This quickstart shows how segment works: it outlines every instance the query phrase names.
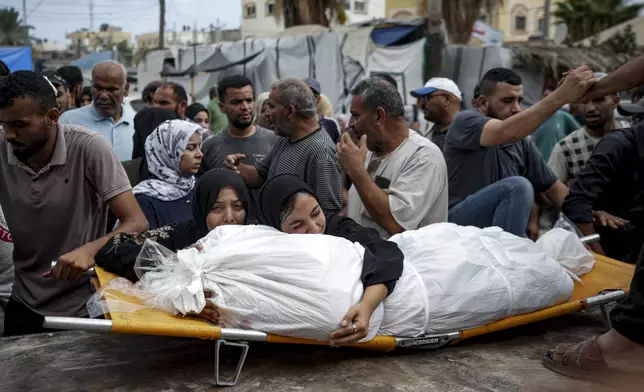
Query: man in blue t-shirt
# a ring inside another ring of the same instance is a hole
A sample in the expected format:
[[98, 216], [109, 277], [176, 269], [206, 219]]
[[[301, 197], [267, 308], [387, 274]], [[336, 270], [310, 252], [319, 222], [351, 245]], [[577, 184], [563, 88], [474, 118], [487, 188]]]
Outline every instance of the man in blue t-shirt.
[[580, 99], [598, 80], [586, 66], [572, 71], [558, 89], [538, 103], [525, 111], [521, 111], [520, 106], [523, 99], [522, 81], [519, 75], [509, 69], [495, 68], [486, 73], [479, 84], [479, 95], [476, 110], [463, 111], [456, 116], [447, 134], [443, 153], [447, 164], [449, 180], [449, 221], [461, 225], [470, 225], [482, 228], [497, 226], [513, 234], [521, 236], [525, 235], [534, 200], [535, 193], [542, 193], [554, 205], [560, 208], [569, 189], [560, 182], [547, 166], [534, 144], [525, 138], [550, 117], [563, 105]]

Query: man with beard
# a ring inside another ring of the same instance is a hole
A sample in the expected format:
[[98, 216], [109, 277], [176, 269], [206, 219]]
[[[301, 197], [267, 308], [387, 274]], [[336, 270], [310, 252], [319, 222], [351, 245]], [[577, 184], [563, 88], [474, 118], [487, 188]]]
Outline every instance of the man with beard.
[[169, 110], [175, 113], [178, 119], [185, 120], [185, 114], [188, 102], [188, 96], [184, 87], [174, 82], [167, 82], [160, 85], [154, 93], [153, 102], [153, 107], [161, 107]]
[[424, 136], [438, 146], [442, 151], [448, 130], [452, 123], [454, 118], [460, 111], [462, 98], [462, 94], [457, 85], [452, 80], [445, 78], [432, 78], [426, 83], [424, 87], [411, 91], [411, 95], [417, 99], [417, 108], [423, 111], [425, 119], [434, 124]]
[[59, 118], [59, 123], [79, 125], [104, 136], [108, 141], [121, 161], [131, 160], [133, 146], [134, 124], [133, 120], [134, 116], [128, 106], [123, 104], [124, 97], [129, 94], [129, 85], [127, 81], [127, 72], [124, 66], [116, 61], [109, 60], [96, 64], [92, 70], [92, 88], [93, 101], [90, 105], [66, 112]]
[[464, 226], [471, 225], [482, 228], [496, 226], [518, 236], [525, 235], [534, 200], [535, 192], [544, 194], [551, 203], [560, 208], [568, 191], [567, 187], [561, 183], [547, 166], [533, 143], [525, 138], [563, 105], [580, 99], [598, 80], [585, 66], [572, 71], [557, 90], [530, 108], [522, 112], [520, 106], [523, 99], [522, 79], [515, 72], [504, 68], [495, 68], [486, 73], [479, 84], [478, 109], [463, 111], [456, 116], [447, 134], [443, 153], [446, 160], [449, 176], [449, 221]]
[[[147, 229], [147, 222], [133, 194], [125, 171], [107, 142], [103, 137], [81, 126], [58, 123], [59, 112], [56, 106], [56, 90], [46, 78], [30, 71], [19, 71], [12, 74], [0, 83], [0, 123], [4, 128], [4, 134], [0, 139], [0, 204], [11, 207], [4, 210], [6, 221], [11, 232], [14, 248], [13, 257], [16, 278], [6, 310], [4, 336], [44, 332], [42, 326], [43, 316], [87, 317], [86, 302], [92, 294], [91, 281], [83, 273], [94, 265], [94, 256], [116, 232], [140, 232]], [[108, 207], [122, 223], [115, 231], [105, 236], [106, 214]], [[52, 260], [57, 261], [55, 269], [51, 269]]]
[[611, 94], [600, 98], [591, 100], [584, 104], [579, 105], [579, 112], [585, 125], [564, 138], [554, 147], [549, 160], [548, 165], [562, 182], [570, 186], [578, 173], [585, 165], [601, 138], [606, 134], [622, 127], [614, 118], [614, 112], [620, 100], [618, 94]]
[[427, 225], [446, 221], [448, 209], [448, 187], [445, 161], [438, 147], [414, 131], [409, 129], [404, 116], [405, 111], [402, 99], [393, 86], [379, 78], [373, 77], [360, 82], [352, 92], [350, 128], [359, 139], [358, 146], [345, 133], [337, 146], [338, 160], [353, 183], [349, 192], [348, 203], [348, 216], [363, 226], [376, 229], [384, 239], [407, 230], [417, 229]]
[[272, 150], [259, 164], [253, 166], [240, 162], [245, 158], [245, 154], [233, 154], [228, 156], [225, 162], [226, 166], [240, 173], [250, 188], [258, 188], [267, 180], [283, 174], [295, 175], [305, 181], [314, 191], [324, 212], [339, 212], [343, 206], [343, 183], [342, 170], [336, 157], [335, 146], [325, 130], [321, 128], [316, 118], [316, 102], [312, 90], [303, 82], [296, 79], [284, 79], [274, 83], [268, 99], [267, 117], [279, 137], [274, 144]]
[[242, 154], [246, 157], [240, 162], [250, 165], [259, 164], [270, 151], [276, 138], [275, 134], [271, 130], [252, 124], [255, 111], [254, 91], [251, 82], [246, 76], [234, 75], [222, 79], [218, 86], [219, 105], [221, 112], [225, 114], [228, 120], [227, 128], [204, 141], [202, 149], [204, 155], [200, 172], [203, 173], [213, 168], [223, 167], [226, 157], [232, 154]]

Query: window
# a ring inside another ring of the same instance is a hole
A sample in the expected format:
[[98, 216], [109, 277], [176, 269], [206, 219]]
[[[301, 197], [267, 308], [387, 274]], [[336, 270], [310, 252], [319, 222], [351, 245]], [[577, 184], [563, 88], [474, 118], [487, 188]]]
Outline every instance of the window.
[[354, 11], [357, 13], [361, 13], [366, 14], [367, 12], [366, 1], [364, 1], [356, 0], [354, 3]]
[[545, 26], [545, 22], [544, 18], [539, 18], [538, 21], [538, 34], [543, 34]]
[[523, 15], [516, 15], [514, 21], [514, 27], [516, 31], [525, 31], [526, 29], [526, 17]]
[[255, 3], [247, 3], [249, 4], [245, 4], [244, 9], [245, 13], [244, 14], [244, 18], [248, 19], [255, 18], [256, 16], [256, 7]]
[[344, 0], [344, 8], [346, 11], [350, 11], [351, 9], [351, 1], [349, 0]]
[[274, 1], [270, 1], [266, 3], [266, 9], [265, 13], [267, 17], [274, 16], [275, 14], [275, 3]]

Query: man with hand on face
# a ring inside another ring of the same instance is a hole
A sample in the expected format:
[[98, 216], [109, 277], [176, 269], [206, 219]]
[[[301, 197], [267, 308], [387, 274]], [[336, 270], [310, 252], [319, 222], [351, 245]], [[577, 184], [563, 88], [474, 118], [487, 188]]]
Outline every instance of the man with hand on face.
[[464, 226], [470, 225], [482, 228], [497, 226], [510, 233], [520, 236], [525, 236], [535, 200], [535, 193], [541, 193], [555, 206], [560, 209], [568, 190], [547, 167], [535, 145], [525, 138], [565, 104], [580, 99], [598, 80], [586, 66], [572, 71], [559, 88], [529, 109], [521, 111], [520, 105], [523, 99], [522, 79], [513, 71], [503, 68], [495, 68], [486, 73], [479, 84], [479, 95], [476, 110], [463, 111], [456, 116], [447, 134], [443, 153], [448, 167], [450, 200], [449, 222]]
[[[125, 171], [104, 137], [78, 125], [60, 124], [56, 100], [56, 90], [46, 78], [30, 71], [19, 71], [12, 74], [0, 83], [0, 123], [4, 128], [4, 134], [0, 138], [0, 204], [5, 207], [5, 218], [11, 232], [14, 248], [15, 281], [5, 317], [5, 336], [43, 332], [43, 316], [86, 317], [87, 313], [86, 303], [93, 291], [90, 280], [83, 272], [94, 266], [94, 256], [113, 234], [120, 232], [134, 233], [147, 230], [147, 222], [133, 194]], [[105, 237], [106, 218], [108, 206], [122, 224]], [[55, 269], [51, 270], [51, 261], [57, 261]]]
[[93, 97], [93, 103], [87, 106], [66, 112], [59, 118], [59, 123], [66, 124], [80, 125], [105, 137], [114, 150], [118, 158], [123, 162], [131, 159], [133, 147], [134, 124], [133, 120], [134, 114], [123, 102], [129, 91], [129, 85], [127, 81], [127, 72], [123, 64], [110, 60], [96, 63], [92, 71], [92, 84], [91, 89]]
[[241, 174], [249, 188], [259, 188], [269, 179], [284, 174], [297, 176], [307, 183], [313, 190], [324, 212], [339, 213], [343, 206], [343, 182], [342, 171], [335, 154], [335, 146], [326, 131], [321, 128], [316, 118], [316, 103], [313, 91], [303, 82], [296, 79], [284, 79], [274, 83], [268, 99], [268, 107], [266, 115], [278, 137], [271, 151], [261, 162], [254, 166], [242, 163], [245, 154], [232, 154], [226, 158], [225, 165]]
[[254, 92], [250, 81], [246, 76], [234, 75], [222, 79], [218, 86], [219, 92], [219, 105], [221, 112], [225, 114], [228, 120], [227, 128], [204, 141], [202, 149], [204, 153], [200, 173], [204, 173], [212, 168], [223, 167], [227, 156], [233, 154], [243, 154], [244, 158], [241, 162], [250, 165], [259, 164], [271, 150], [276, 137], [272, 131], [253, 124], [253, 118], [255, 110]]
[[185, 120], [185, 114], [188, 103], [188, 96], [184, 87], [174, 82], [168, 82], [160, 85], [154, 93], [153, 102], [153, 107], [161, 107], [169, 110], [175, 113], [178, 119]]
[[348, 202], [348, 217], [363, 226], [376, 229], [384, 239], [396, 234], [447, 220], [448, 200], [447, 171], [444, 159], [438, 147], [408, 127], [404, 116], [405, 112], [402, 99], [393, 86], [379, 78], [373, 77], [359, 83], [352, 93], [350, 128], [360, 140], [357, 146], [348, 134], [343, 134], [337, 146], [338, 160], [352, 181]]

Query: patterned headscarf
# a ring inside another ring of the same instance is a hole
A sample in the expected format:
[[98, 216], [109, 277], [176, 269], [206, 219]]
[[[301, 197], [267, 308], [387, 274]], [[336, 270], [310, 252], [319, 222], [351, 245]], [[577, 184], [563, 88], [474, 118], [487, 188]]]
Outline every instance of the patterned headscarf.
[[180, 162], [190, 139], [196, 133], [202, 135], [203, 131], [199, 125], [182, 120], [168, 120], [158, 126], [147, 139], [145, 145], [145, 150], [148, 169], [152, 178], [141, 182], [132, 189], [135, 194], [143, 194], [164, 201], [173, 201], [185, 197], [195, 186], [195, 176], [184, 176], [180, 170]]

